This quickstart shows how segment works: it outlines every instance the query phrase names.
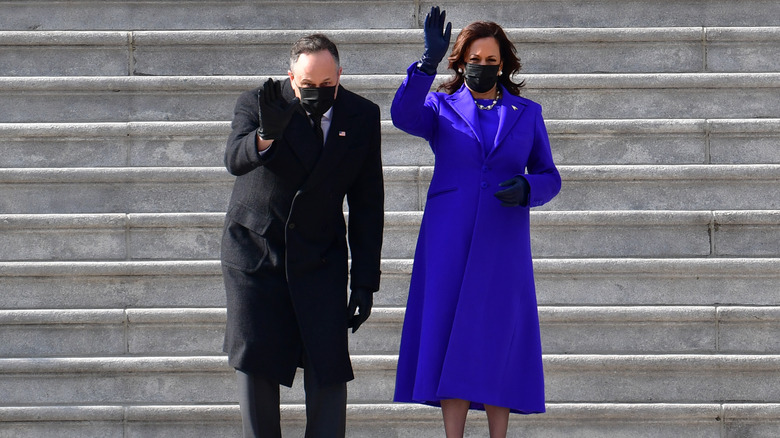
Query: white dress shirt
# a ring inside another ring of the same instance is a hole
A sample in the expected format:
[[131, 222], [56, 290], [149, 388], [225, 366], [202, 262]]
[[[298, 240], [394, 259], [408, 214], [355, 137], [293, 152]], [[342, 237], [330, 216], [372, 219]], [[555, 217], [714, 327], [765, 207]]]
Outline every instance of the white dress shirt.
[[[324, 113], [321, 119], [321, 126], [323, 133], [323, 139], [327, 139], [332, 117], [333, 107], [329, 109]], [[313, 128], [313, 122], [311, 122], [312, 126]]]

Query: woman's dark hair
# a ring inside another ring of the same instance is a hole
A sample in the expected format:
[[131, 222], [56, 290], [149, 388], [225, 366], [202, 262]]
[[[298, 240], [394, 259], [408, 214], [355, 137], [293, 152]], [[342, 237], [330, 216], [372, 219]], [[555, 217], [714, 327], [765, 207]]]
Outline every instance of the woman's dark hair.
[[291, 70], [301, 54], [310, 54], [319, 52], [325, 50], [329, 51], [333, 57], [337, 66], [340, 66], [339, 54], [336, 46], [329, 38], [322, 34], [314, 34], [300, 38], [294, 43], [291, 49], [290, 56], [290, 66]]
[[516, 48], [499, 25], [493, 22], [478, 21], [470, 24], [461, 30], [457, 37], [451, 54], [448, 58], [449, 63], [448, 68], [455, 72], [454, 76], [439, 86], [437, 90], [452, 94], [458, 90], [464, 82], [464, 76], [462, 70], [467, 62], [465, 59], [467, 50], [475, 40], [492, 36], [498, 42], [501, 59], [503, 63], [502, 73], [499, 77], [498, 82], [505, 87], [510, 94], [519, 95], [521, 89], [525, 84], [525, 80], [518, 83], [512, 82], [512, 76], [521, 70], [520, 61], [516, 54]]

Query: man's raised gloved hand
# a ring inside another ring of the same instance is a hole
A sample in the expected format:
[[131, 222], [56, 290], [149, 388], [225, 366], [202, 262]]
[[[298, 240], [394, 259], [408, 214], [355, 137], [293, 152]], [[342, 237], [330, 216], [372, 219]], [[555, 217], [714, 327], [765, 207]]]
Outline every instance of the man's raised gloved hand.
[[283, 132], [287, 126], [293, 114], [299, 106], [300, 101], [297, 97], [288, 103], [282, 95], [280, 82], [270, 78], [263, 84], [263, 92], [259, 99], [259, 127], [257, 131], [259, 136], [264, 140], [272, 140], [280, 138]]

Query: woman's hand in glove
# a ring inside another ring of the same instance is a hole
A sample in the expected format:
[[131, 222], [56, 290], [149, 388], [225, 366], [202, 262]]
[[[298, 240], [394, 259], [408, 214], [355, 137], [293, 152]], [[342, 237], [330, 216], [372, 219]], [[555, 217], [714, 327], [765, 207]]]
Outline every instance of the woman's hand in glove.
[[524, 177], [520, 176], [516, 176], [499, 184], [500, 187], [507, 187], [506, 189], [498, 191], [493, 195], [502, 202], [502, 206], [508, 207], [525, 206], [527, 205], [530, 192], [530, 185]]
[[446, 11], [441, 11], [438, 6], [431, 8], [430, 12], [426, 17], [424, 25], [424, 31], [425, 51], [420, 61], [419, 68], [423, 73], [430, 75], [434, 75], [439, 64], [446, 54], [449, 47], [452, 26], [451, 22], [447, 23], [446, 30], [444, 26], [446, 15]]

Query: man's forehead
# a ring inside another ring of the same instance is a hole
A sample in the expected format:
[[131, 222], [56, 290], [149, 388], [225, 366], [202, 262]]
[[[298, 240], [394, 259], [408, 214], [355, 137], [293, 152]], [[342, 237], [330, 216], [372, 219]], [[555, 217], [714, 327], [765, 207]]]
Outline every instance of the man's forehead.
[[302, 72], [298, 72], [294, 71], [293, 73], [295, 77], [299, 79], [301, 82], [305, 82], [309, 81], [314, 82], [319, 82], [331, 80], [334, 80], [338, 77], [337, 72], [331, 74], [328, 72], [320, 72], [314, 71]]
[[300, 74], [311, 73], [317, 71], [325, 71], [329, 70], [337, 72], [338, 68], [336, 61], [330, 53], [326, 51], [320, 51], [320, 52], [300, 54], [293, 66], [293, 70], [302, 73]]

